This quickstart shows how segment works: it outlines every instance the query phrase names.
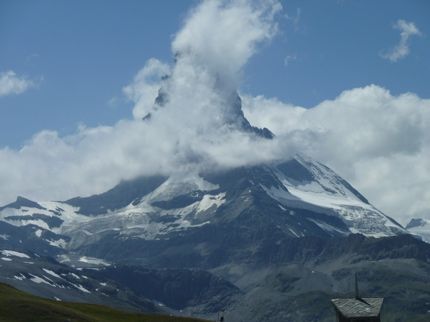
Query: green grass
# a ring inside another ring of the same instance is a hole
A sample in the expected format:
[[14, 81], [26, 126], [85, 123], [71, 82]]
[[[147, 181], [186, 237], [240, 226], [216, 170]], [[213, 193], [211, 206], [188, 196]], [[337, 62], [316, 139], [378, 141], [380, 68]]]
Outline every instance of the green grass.
[[16, 289], [6, 284], [0, 283], [0, 321], [9, 322], [37, 322], [41, 321], [64, 322], [124, 322], [203, 322], [204, 320], [190, 318], [143, 314], [131, 313], [118, 310], [109, 307], [98, 305], [80, 303], [60, 302], [54, 301], [34, 296]]

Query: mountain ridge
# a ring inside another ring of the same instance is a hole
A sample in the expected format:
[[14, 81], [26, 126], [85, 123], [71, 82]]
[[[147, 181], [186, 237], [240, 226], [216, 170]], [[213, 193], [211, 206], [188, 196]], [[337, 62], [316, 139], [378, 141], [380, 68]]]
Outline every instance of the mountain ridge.
[[15, 202], [0, 208], [0, 222], [17, 227], [25, 227], [37, 237], [54, 234], [55, 238], [47, 239], [49, 244], [63, 248], [69, 243], [74, 247], [81, 242], [85, 243], [99, 239], [106, 235], [117, 235], [149, 239], [162, 239], [189, 229], [197, 229], [205, 225], [233, 222], [245, 213], [252, 213], [251, 218], [262, 216], [265, 221], [273, 221], [272, 227], [281, 226], [284, 234], [293, 237], [312, 235], [344, 235], [352, 233], [361, 233], [368, 236], [387, 236], [408, 233], [402, 226], [370, 204], [367, 199], [347, 182], [327, 167], [317, 162], [298, 156], [290, 160], [271, 164], [237, 168], [217, 172], [197, 174], [190, 177], [161, 176], [141, 177], [131, 181], [125, 181], [104, 193], [86, 197], [79, 197], [60, 202], [35, 202], [18, 196]]

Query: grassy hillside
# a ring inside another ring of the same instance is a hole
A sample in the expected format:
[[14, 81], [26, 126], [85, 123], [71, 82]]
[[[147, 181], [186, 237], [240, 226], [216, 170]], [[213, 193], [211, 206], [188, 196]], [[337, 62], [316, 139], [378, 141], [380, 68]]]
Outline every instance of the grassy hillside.
[[193, 322], [204, 321], [198, 319], [174, 317], [166, 316], [139, 314], [125, 312], [99, 305], [77, 303], [59, 302], [45, 299], [28, 294], [18, 290], [6, 284], [0, 283], [0, 321], [15, 322], [36, 322], [40, 321], [65, 322], [79, 322], [83, 321], [88, 322], [160, 322]]

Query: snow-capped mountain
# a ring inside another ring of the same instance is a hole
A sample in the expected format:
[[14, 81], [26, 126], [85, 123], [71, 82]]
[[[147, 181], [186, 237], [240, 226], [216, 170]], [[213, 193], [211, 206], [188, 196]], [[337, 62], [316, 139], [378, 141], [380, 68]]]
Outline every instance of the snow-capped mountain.
[[42, 243], [60, 254], [63, 249], [76, 249], [96, 243], [110, 235], [123, 239], [136, 238], [147, 240], [161, 240], [209, 225], [237, 224], [243, 220], [253, 219], [264, 222], [263, 226], [247, 227], [255, 232], [264, 226], [289, 237], [318, 236], [334, 236], [358, 233], [368, 236], [380, 237], [408, 233], [400, 225], [373, 206], [348, 183], [330, 169], [318, 162], [299, 156], [286, 162], [233, 169], [222, 172], [187, 175], [178, 174], [167, 178], [158, 176], [137, 179], [129, 182], [123, 182], [106, 193], [83, 198], [76, 198], [61, 202], [36, 202], [20, 197], [13, 203], [0, 208], [0, 237], [9, 241], [12, 231], [26, 230], [22, 237], [36, 245]]
[[412, 234], [418, 236], [423, 240], [429, 243], [430, 243], [430, 220], [421, 218], [414, 218], [407, 224], [406, 229]]
[[[66, 300], [79, 300], [98, 303], [104, 302], [126, 308], [163, 311], [214, 318], [220, 310], [225, 310], [234, 321], [243, 316], [248, 321], [281, 321], [287, 315], [294, 317], [294, 321], [329, 321], [331, 317], [330, 307], [323, 304], [328, 294], [348, 293], [351, 272], [358, 271], [370, 281], [366, 288], [375, 285], [386, 294], [401, 294], [402, 301], [409, 304], [408, 313], [415, 312], [414, 298], [402, 293], [411, 276], [410, 267], [421, 267], [419, 283], [413, 291], [416, 297], [422, 296], [421, 304], [424, 308], [429, 299], [421, 294], [428, 284], [430, 246], [409, 235], [407, 230], [373, 206], [347, 182], [323, 164], [300, 156], [284, 162], [244, 167], [214, 172], [145, 177], [123, 182], [105, 193], [58, 202], [38, 202], [19, 197], [15, 202], [0, 208], [0, 268], [2, 281], [39, 295]], [[392, 290], [393, 281], [401, 281], [400, 290]], [[319, 302], [324, 309], [308, 310]]]

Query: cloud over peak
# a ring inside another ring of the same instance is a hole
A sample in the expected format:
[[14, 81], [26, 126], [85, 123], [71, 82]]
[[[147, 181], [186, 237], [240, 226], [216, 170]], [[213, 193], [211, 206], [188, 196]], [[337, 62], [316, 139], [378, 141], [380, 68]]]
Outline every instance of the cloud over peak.
[[[190, 12], [171, 44], [174, 63], [165, 63], [154, 58], [149, 60], [123, 92], [134, 105], [132, 120], [121, 120], [112, 126], [79, 127], [74, 134], [62, 137], [53, 131], [43, 131], [35, 135], [20, 149], [0, 148], [0, 204], [13, 200], [18, 194], [32, 198], [60, 200], [76, 196], [101, 192], [110, 188], [122, 179], [129, 179], [141, 175], [163, 174], [250, 165], [288, 158], [297, 153], [303, 153], [327, 164], [353, 184], [383, 210], [399, 219], [430, 213], [430, 183], [425, 179], [430, 177], [430, 138], [427, 131], [430, 126], [430, 100], [421, 98], [414, 94], [394, 95], [376, 84], [344, 91], [337, 97], [308, 108], [284, 103], [275, 98], [255, 97], [237, 94], [244, 66], [263, 43], [271, 40], [277, 32], [277, 16], [282, 6], [276, 1], [233, 0], [229, 1], [203, 1]], [[401, 33], [400, 47], [408, 46], [408, 39], [419, 31], [412, 23], [398, 22]], [[276, 136], [270, 140], [263, 138], [251, 125], [269, 128]]]
[[[182, 112], [190, 106], [190, 115], [202, 117], [209, 114], [214, 121], [222, 119], [229, 111], [222, 110], [231, 106], [230, 101], [236, 99], [236, 93], [240, 83], [243, 67], [256, 52], [260, 44], [271, 39], [277, 32], [277, 15], [283, 8], [277, 0], [265, 0], [253, 1], [243, 0], [221, 1], [209, 0], [202, 2], [190, 11], [182, 27], [175, 36], [172, 43], [172, 52], [175, 62], [170, 66], [155, 59], [150, 59], [136, 77], [133, 83], [124, 88], [127, 97], [136, 103], [133, 113], [138, 118], [145, 117], [154, 107], [154, 102], [160, 91], [169, 96], [168, 104], [173, 108], [177, 105]], [[180, 99], [181, 105], [176, 104]]]
[[375, 85], [362, 87], [344, 91], [336, 98], [324, 101], [310, 109], [283, 103], [275, 99], [261, 97], [244, 97], [244, 106], [245, 114], [252, 123], [258, 126], [267, 126], [272, 130], [280, 141], [295, 142], [295, 147], [300, 151], [328, 165], [353, 184], [377, 206], [403, 223], [412, 216], [430, 216], [429, 178], [430, 174], [430, 136], [427, 130], [430, 126], [430, 100], [421, 98], [411, 93], [393, 95], [385, 88]]
[[[0, 187], [0, 203], [14, 199], [17, 194], [40, 199], [60, 199], [99, 192], [109, 188], [122, 179], [129, 179], [140, 175], [169, 174], [173, 172], [230, 167], [261, 162], [273, 159], [273, 142], [262, 137], [266, 132], [252, 127], [244, 117], [240, 99], [237, 93], [243, 67], [263, 42], [271, 39], [276, 33], [276, 15], [281, 9], [279, 2], [274, 0], [248, 1], [243, 0], [221, 1], [208, 0], [202, 2], [190, 12], [181, 29], [174, 38], [172, 45], [174, 63], [168, 64], [154, 58], [149, 60], [129, 85], [123, 88], [124, 94], [134, 103], [133, 120], [123, 120], [114, 125], [89, 128], [81, 127], [72, 135], [61, 137], [56, 132], [46, 131], [36, 134], [21, 150], [0, 149], [0, 164], [8, 164], [8, 167], [0, 167], [0, 181], [12, 183]], [[28, 178], [24, 186], [22, 177]]]

